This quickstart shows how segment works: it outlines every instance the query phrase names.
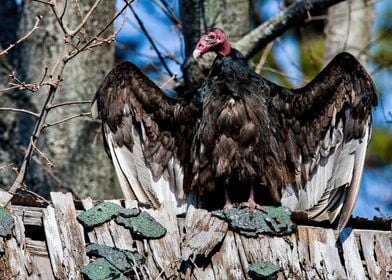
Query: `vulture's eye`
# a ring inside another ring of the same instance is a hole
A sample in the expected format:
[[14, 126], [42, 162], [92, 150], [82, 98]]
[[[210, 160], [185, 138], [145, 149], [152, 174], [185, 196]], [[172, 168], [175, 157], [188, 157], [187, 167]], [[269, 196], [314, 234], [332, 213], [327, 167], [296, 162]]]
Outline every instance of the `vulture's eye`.
[[215, 34], [210, 34], [209, 36], [208, 34], [208, 39], [215, 40], [213, 39], [217, 39], [216, 38]]

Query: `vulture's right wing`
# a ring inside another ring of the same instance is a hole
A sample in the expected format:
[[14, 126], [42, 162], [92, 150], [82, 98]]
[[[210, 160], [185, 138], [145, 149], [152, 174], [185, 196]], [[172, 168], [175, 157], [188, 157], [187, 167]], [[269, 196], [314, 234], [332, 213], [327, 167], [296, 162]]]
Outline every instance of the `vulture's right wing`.
[[92, 107], [93, 117], [101, 117], [103, 124], [103, 130], [107, 151], [113, 162], [125, 199], [134, 199], [158, 209], [162, 202], [166, 201], [175, 205], [179, 213], [185, 211], [189, 198], [184, 187], [188, 172], [190, 144], [192, 143], [193, 127], [197, 113], [196, 108], [190, 103], [169, 97], [140, 71], [133, 63], [123, 62], [114, 68], [107, 76], [97, 92]]
[[277, 119], [281, 127], [281, 135], [277, 137], [284, 144], [286, 157], [282, 161], [291, 162], [287, 169], [291, 170], [296, 182], [297, 188], [286, 187], [283, 193], [282, 204], [298, 211], [305, 211], [311, 219], [318, 221], [329, 220], [332, 224], [339, 216], [338, 229], [342, 229], [349, 219], [358, 195], [365, 158], [366, 149], [371, 133], [371, 108], [377, 105], [377, 99], [376, 90], [372, 80], [360, 63], [351, 55], [347, 53], [341, 53], [334, 58], [321, 72], [318, 76], [303, 88], [292, 90], [281, 89], [272, 91], [278, 93], [271, 97], [272, 104], [280, 114]]

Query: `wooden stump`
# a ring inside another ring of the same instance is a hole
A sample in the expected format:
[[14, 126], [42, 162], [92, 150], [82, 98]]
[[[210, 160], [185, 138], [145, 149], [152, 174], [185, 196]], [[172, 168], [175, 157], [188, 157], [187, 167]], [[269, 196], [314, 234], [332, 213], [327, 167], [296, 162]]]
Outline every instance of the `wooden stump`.
[[[77, 221], [76, 216], [81, 210], [93, 207], [93, 201], [89, 198], [76, 205], [70, 194], [51, 193], [52, 203], [44, 207], [25, 205], [11, 205], [9, 209], [16, 221], [13, 234], [9, 239], [0, 241], [0, 279], [82, 279], [80, 269], [89, 262], [85, 252], [85, 243], [96, 243], [127, 250], [138, 250], [146, 259], [143, 266], [137, 269], [139, 279], [250, 279], [248, 272], [250, 264], [262, 261], [272, 262], [281, 268], [276, 279], [392, 279], [392, 231], [352, 229], [346, 228], [338, 237], [336, 231], [324, 228], [305, 226], [299, 226], [296, 232], [288, 236], [276, 237], [262, 235], [256, 238], [248, 238], [230, 230], [227, 223], [213, 216], [206, 210], [190, 207], [185, 217], [176, 217], [174, 210], [166, 205], [159, 210], [144, 209], [167, 229], [166, 235], [162, 238], [154, 240], [144, 240], [132, 235], [130, 231], [119, 225], [113, 220], [87, 231]], [[131, 209], [137, 205], [134, 201], [124, 201], [114, 200], [110, 201]]]

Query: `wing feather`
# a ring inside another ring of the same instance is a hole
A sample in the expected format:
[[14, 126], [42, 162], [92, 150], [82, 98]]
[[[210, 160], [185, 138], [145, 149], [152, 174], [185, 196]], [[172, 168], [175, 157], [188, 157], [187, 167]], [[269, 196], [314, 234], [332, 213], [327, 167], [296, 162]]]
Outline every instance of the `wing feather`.
[[342, 53], [335, 58], [316, 78], [303, 88], [294, 90], [289, 90], [273, 85], [270, 98], [273, 107], [278, 113], [279, 122], [287, 122], [287, 137], [283, 135], [282, 139], [288, 139], [286, 147], [287, 160], [295, 165], [295, 170], [301, 170], [301, 182], [282, 182], [286, 185], [282, 189], [281, 203], [295, 211], [305, 211], [310, 219], [319, 221], [326, 220], [333, 222], [338, 218], [338, 229], [344, 228], [351, 214], [358, 194], [364, 163], [366, 150], [371, 133], [371, 108], [377, 105], [377, 96], [372, 80], [357, 60], [351, 55], [347, 53]]
[[98, 90], [92, 106], [93, 116], [102, 118], [105, 143], [107, 151], [113, 162], [123, 194], [128, 199], [135, 199], [144, 204], [158, 209], [164, 200], [175, 205], [178, 213], [184, 212], [189, 201], [193, 199], [184, 188], [184, 180], [188, 180], [187, 175], [191, 140], [197, 111], [195, 106], [190, 102], [168, 97], [134, 65], [128, 62], [124, 62], [115, 67], [107, 76]]

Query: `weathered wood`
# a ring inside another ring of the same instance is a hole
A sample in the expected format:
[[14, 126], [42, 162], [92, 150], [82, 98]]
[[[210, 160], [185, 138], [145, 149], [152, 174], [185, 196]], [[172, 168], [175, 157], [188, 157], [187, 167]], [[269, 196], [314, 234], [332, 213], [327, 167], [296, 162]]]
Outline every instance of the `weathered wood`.
[[[51, 197], [53, 202], [54, 207], [48, 206], [44, 214], [45, 233], [48, 241], [48, 245], [51, 262], [55, 264], [54, 272], [55, 278], [64, 279], [63, 277], [67, 277], [70, 279], [82, 279], [80, 270], [88, 261], [85, 251], [85, 244], [83, 230], [82, 226], [76, 221], [76, 212], [71, 193], [66, 194], [58, 193], [51, 193]], [[52, 241], [52, 236], [54, 237]]]
[[165, 226], [167, 232], [165, 236], [159, 239], [149, 241], [149, 245], [153, 254], [154, 254], [154, 259], [161, 272], [168, 278], [178, 275], [177, 271], [181, 261], [180, 237], [175, 210], [173, 206], [166, 203], [163, 203], [160, 210], [156, 210], [146, 209], [145, 210], [160, 223]]
[[187, 260], [190, 258], [194, 261], [198, 254], [207, 257], [212, 250], [220, 243], [221, 243], [227, 231], [228, 227], [227, 223], [224, 221], [212, 216], [208, 211], [199, 209], [196, 210], [193, 206], [190, 206], [187, 212], [183, 231], [185, 232], [184, 240], [181, 247], [182, 249], [182, 260]]
[[357, 244], [355, 238], [353, 230], [349, 228], [345, 228], [341, 233], [339, 239], [342, 245], [343, 255], [345, 262], [345, 268], [349, 279], [365, 279], [365, 272], [363, 268], [362, 263]]
[[389, 233], [381, 232], [377, 232], [379, 233], [375, 233], [375, 243], [374, 248], [377, 259], [378, 262], [381, 269], [380, 278], [383, 279], [392, 279], [392, 253], [391, 236], [389, 231]]
[[15, 226], [13, 230], [12, 236], [7, 240], [3, 240], [0, 244], [0, 251], [4, 252], [4, 255], [0, 259], [0, 279], [28, 279], [29, 276], [35, 268], [35, 264], [32, 264], [30, 254], [25, 249], [25, 229], [22, 221], [20, 217], [10, 211], [10, 206], [8, 209], [15, 220]]
[[[391, 279], [392, 257], [392, 231], [362, 230], [353, 230], [345, 229], [340, 236], [340, 241], [335, 230], [299, 225], [296, 232], [288, 236], [276, 237], [261, 235], [256, 238], [248, 238], [229, 229], [227, 223], [212, 216], [208, 211], [190, 207], [184, 219], [176, 217], [174, 209], [164, 207], [158, 210], [140, 209], [148, 212], [167, 229], [167, 233], [163, 238], [155, 240], [146, 240], [132, 235], [130, 231], [112, 220], [85, 233], [76, 219], [77, 212], [70, 194], [52, 194], [53, 205], [40, 207], [13, 206], [16, 225], [10, 240], [0, 240], [0, 279], [81, 279], [80, 268], [88, 262], [84, 252], [85, 241], [83, 235], [87, 236], [87, 241], [129, 250], [138, 250], [145, 258], [145, 264], [134, 268], [140, 279], [167, 279], [171, 277], [177, 279], [247, 279], [249, 266], [255, 262], [270, 261], [282, 269], [277, 275], [277, 279]], [[42, 238], [40, 234], [36, 235], [29, 233], [26, 239], [24, 224], [31, 226], [26, 229], [45, 232], [46, 240], [34, 240], [35, 236]], [[81, 202], [86, 210], [94, 205], [92, 199], [86, 199]], [[129, 208], [138, 207], [136, 201], [124, 201], [125, 207]], [[112, 200], [111, 202], [121, 205], [121, 200]]]
[[212, 256], [211, 261], [212, 259], [212, 267], [215, 275], [215, 279], [245, 279], [248, 272], [244, 272], [242, 268], [239, 255], [236, 246], [233, 232], [229, 231], [226, 235], [224, 240], [222, 246], [218, 252]]
[[[298, 227], [299, 246], [302, 246], [301, 252], [304, 253], [308, 246], [309, 255], [306, 264], [306, 271], [311, 275], [317, 279], [346, 279], [347, 277], [344, 268], [340, 262], [340, 258], [333, 231], [330, 229], [313, 228], [308, 227], [304, 228]], [[302, 231], [302, 230], [306, 231], [305, 235]]]
[[61, 239], [59, 227], [56, 220], [55, 211], [52, 206], [48, 206], [47, 208], [43, 210], [43, 223], [47, 242], [49, 257], [51, 262], [54, 275], [56, 279], [65, 279], [66, 275], [65, 271], [63, 270], [64, 256]]
[[12, 211], [20, 217], [22, 218], [23, 222], [25, 225], [29, 225], [41, 227], [42, 226], [42, 222], [43, 208], [37, 207], [27, 207], [19, 205], [12, 205]]
[[374, 279], [378, 278], [376, 277], [381, 277], [381, 269], [376, 259], [374, 247], [375, 239], [375, 234], [374, 232], [366, 231], [361, 231], [360, 234], [360, 239], [362, 250], [366, 264], [366, 268], [368, 273], [369, 278]]

